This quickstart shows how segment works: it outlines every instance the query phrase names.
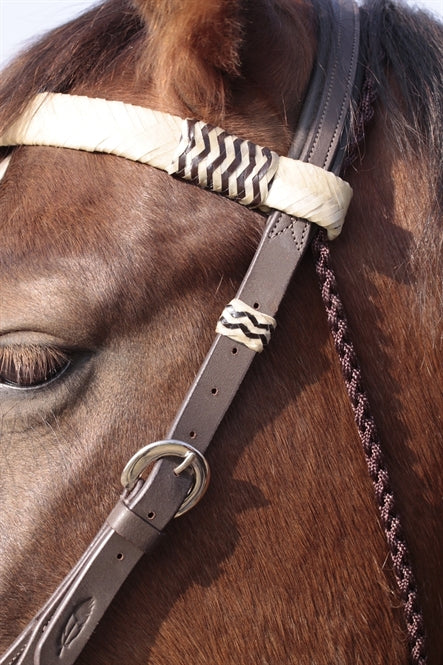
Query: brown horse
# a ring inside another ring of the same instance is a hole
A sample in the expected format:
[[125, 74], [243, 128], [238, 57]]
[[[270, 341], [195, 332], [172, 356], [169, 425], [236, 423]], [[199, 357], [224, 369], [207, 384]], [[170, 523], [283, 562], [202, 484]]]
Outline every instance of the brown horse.
[[[1, 647], [5, 650], [75, 563], [118, 498], [120, 471], [130, 456], [147, 443], [163, 438], [212, 340], [215, 323], [224, 305], [234, 296], [263, 229], [264, 215], [147, 166], [112, 156], [56, 148], [16, 147], [0, 187], [0, 292], [1, 534], [0, 607]], [[146, 663], [348, 665], [401, 665], [409, 659], [402, 610], [368, 474], [320, 297], [312, 257], [307, 254], [278, 312], [278, 326], [269, 349], [254, 362], [207, 455], [213, 472], [208, 494], [190, 515], [176, 520], [155, 552], [140, 562], [105, 616], [78, 663]], [[390, 472], [415, 572], [426, 627], [429, 665], [443, 663], [442, 621], [441, 434], [440, 336], [441, 332], [441, 196], [442, 28], [425, 15], [392, 5], [375, 3], [361, 8], [362, 30], [379, 96], [374, 117], [357, 160], [346, 174], [355, 192], [343, 234], [330, 248]], [[306, 0], [167, 0], [108, 0], [66, 26], [58, 28], [16, 60], [3, 74], [0, 89], [0, 136], [37, 92], [45, 90], [113, 99], [205, 120], [285, 155], [297, 120], [316, 53], [316, 12]]]

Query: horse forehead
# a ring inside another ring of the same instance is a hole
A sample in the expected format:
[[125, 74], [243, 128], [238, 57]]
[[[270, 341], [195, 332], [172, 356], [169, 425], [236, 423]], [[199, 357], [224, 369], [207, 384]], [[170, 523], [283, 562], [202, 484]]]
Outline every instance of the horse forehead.
[[[104, 203], [112, 211], [111, 205], [116, 206], [119, 201], [122, 207], [140, 185], [149, 180], [149, 174], [152, 170], [130, 161], [99, 153], [91, 153], [79, 150], [38, 146], [20, 146], [13, 151], [11, 160], [3, 181], [0, 185], [0, 202], [15, 206], [14, 213], [21, 217], [22, 221], [39, 213], [40, 218], [44, 213], [43, 206], [47, 212], [47, 217], [55, 210], [61, 222], [68, 221], [60, 212], [64, 209], [68, 212], [74, 211], [78, 214], [75, 220], [69, 219], [72, 226], [81, 226], [83, 217], [87, 216], [95, 217], [96, 221], [103, 219], [103, 208], [96, 207]], [[33, 227], [33, 233], [39, 233], [39, 228]], [[89, 227], [85, 226], [82, 232], [86, 233]], [[6, 213], [2, 213], [3, 220]]]
[[236, 245], [250, 245], [251, 237], [255, 241], [263, 221], [262, 216], [222, 197], [178, 180], [155, 168], [110, 155], [58, 148], [22, 146], [16, 149], [5, 177], [0, 186], [0, 226], [8, 253], [15, 252], [14, 262], [23, 254], [26, 264], [38, 256], [38, 261], [51, 254], [101, 255], [105, 257], [116, 251], [122, 261], [126, 256], [128, 269], [144, 260], [152, 262], [171, 250], [167, 243], [176, 245], [179, 237], [182, 256], [203, 238], [206, 253], [210, 247], [208, 232], [210, 226], [213, 250], [232, 240], [232, 233], [239, 231]]
[[[244, 229], [255, 227], [258, 215], [233, 202], [177, 180], [149, 166], [131, 163], [118, 157], [52, 148], [22, 147], [15, 153], [0, 189], [0, 222], [2, 233], [0, 248], [0, 324], [9, 328], [16, 321], [34, 327], [50, 321], [80, 330], [98, 320], [108, 325], [123, 319], [129, 325], [126, 307], [133, 319], [149, 314], [150, 307], [166, 300], [179, 279], [181, 288], [193, 288], [196, 273], [206, 276], [209, 255], [214, 273], [229, 271], [231, 262], [237, 270], [237, 256], [250, 249], [251, 241]], [[229, 237], [228, 250], [221, 250]]]
[[[151, 220], [140, 209], [140, 187], [144, 187], [141, 196], [145, 203], [150, 182], [149, 169], [140, 165], [127, 164], [121, 159], [66, 150], [22, 148], [14, 157], [0, 189], [0, 222], [2, 233], [0, 248], [0, 278], [1, 322], [25, 314], [30, 319], [50, 317], [53, 309], [80, 321], [86, 316], [103, 316], [104, 310], [115, 311], [115, 300], [130, 295], [132, 286], [145, 282], [144, 299], [148, 296], [151, 269], [159, 252], [151, 238]], [[154, 175], [153, 181], [155, 189], [157, 180]]]

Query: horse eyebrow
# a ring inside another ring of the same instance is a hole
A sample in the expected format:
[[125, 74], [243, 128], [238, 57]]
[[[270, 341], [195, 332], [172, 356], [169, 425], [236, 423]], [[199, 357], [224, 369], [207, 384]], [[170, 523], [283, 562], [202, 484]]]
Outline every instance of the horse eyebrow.
[[[55, 274], [37, 275], [33, 273], [33, 267], [24, 264], [18, 264], [16, 275], [5, 272], [0, 283], [0, 300], [1, 304], [0, 321], [0, 335], [9, 332], [20, 331], [41, 332], [53, 335], [68, 342], [72, 341], [87, 348], [95, 347], [98, 327], [103, 328], [103, 321], [108, 310], [103, 304], [107, 296], [91, 288], [86, 299], [81, 283], [76, 290], [79, 276], [75, 272], [58, 270]], [[66, 274], [71, 274], [72, 278], [68, 279]], [[20, 274], [20, 280], [15, 276]]]

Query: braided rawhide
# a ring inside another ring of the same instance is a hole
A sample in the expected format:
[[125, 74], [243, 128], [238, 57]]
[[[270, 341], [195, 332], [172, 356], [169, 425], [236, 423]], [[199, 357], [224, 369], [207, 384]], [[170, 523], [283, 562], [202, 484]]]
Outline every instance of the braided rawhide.
[[173, 115], [121, 102], [59, 93], [42, 93], [35, 96], [24, 113], [0, 138], [0, 146], [29, 145], [42, 145], [113, 154], [154, 167], [191, 180], [199, 185], [233, 198], [243, 204], [258, 206], [263, 210], [276, 209], [294, 216], [306, 219], [327, 229], [329, 239], [333, 239], [340, 233], [352, 195], [351, 186], [334, 174], [311, 164], [281, 156], [270, 150], [200, 122], [183, 119]]
[[218, 321], [216, 328], [216, 332], [225, 336], [246, 346], [256, 352], [262, 352], [269, 342], [277, 324], [274, 318], [251, 307], [236, 297], [224, 309]]
[[259, 206], [267, 199], [270, 184], [276, 173], [279, 159], [276, 152], [229, 134], [221, 129], [199, 121], [187, 119], [184, 123], [184, 127], [178, 151], [178, 157], [168, 169], [168, 172], [233, 199], [244, 205]]

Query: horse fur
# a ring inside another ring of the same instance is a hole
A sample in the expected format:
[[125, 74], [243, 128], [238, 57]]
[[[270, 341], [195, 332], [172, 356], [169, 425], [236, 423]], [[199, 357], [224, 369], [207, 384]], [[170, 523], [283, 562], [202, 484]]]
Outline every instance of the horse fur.
[[[137, 448], [163, 437], [212, 340], [215, 321], [243, 277], [263, 227], [262, 215], [146, 167], [109, 156], [46, 148], [16, 148], [0, 188], [0, 354], [10, 363], [46, 363], [45, 344], [68, 355], [72, 364], [63, 379], [27, 395], [2, 390], [0, 402], [1, 493], [0, 642], [5, 649], [79, 557], [117, 499], [120, 470]], [[79, 661], [83, 665], [152, 664], [331, 665], [404, 665], [408, 659], [401, 613], [369, 481], [320, 300], [309, 255], [291, 285], [278, 314], [278, 326], [269, 349], [254, 364], [208, 452], [214, 479], [203, 501], [189, 516], [175, 522], [155, 553], [141, 562], [104, 618]], [[380, 85], [380, 101], [361, 154], [348, 175], [355, 192], [345, 230], [332, 249], [342, 293], [395, 488], [416, 573], [429, 639], [429, 665], [442, 663], [441, 431], [440, 351], [436, 319], [441, 307], [440, 227], [441, 127], [441, 25], [392, 2], [375, 2], [363, 8], [372, 68]], [[46, 36], [9, 66], [0, 83], [0, 130], [11, 122], [34, 94], [44, 90], [95, 95], [137, 103], [185, 115], [190, 109], [240, 135], [284, 153], [307, 85], [315, 51], [315, 10], [309, 3], [285, 1], [192, 3], [195, 31], [184, 15], [185, 4], [108, 1]], [[189, 76], [165, 57], [174, 50], [166, 17], [187, 33]], [[194, 51], [206, 16], [215, 20], [207, 29], [225, 53], [219, 57], [211, 42], [202, 58]], [[216, 27], [226, 20], [236, 39], [234, 49]]]
[[[273, 5], [269, 3], [244, 3], [237, 0], [219, 0], [209, 3], [196, 0], [133, 0], [146, 26], [149, 37], [149, 59], [145, 62], [155, 85], [164, 91], [171, 88], [198, 117], [208, 117], [223, 122], [227, 102], [233, 107], [239, 102], [235, 99], [233, 88], [241, 88], [250, 79], [264, 91], [269, 99], [275, 99], [274, 89], [288, 102], [288, 92], [294, 88], [294, 69], [287, 66], [291, 58], [273, 58], [274, 51], [289, 53], [293, 50], [302, 78], [311, 68], [313, 55], [312, 46], [315, 41], [309, 14], [301, 3], [283, 2]], [[301, 42], [295, 44], [287, 28], [289, 17], [300, 25], [298, 32]], [[268, 73], [270, 61], [278, 63], [278, 69]], [[293, 118], [293, 110], [291, 106], [286, 112]]]
[[137, 0], [134, 3], [140, 12], [147, 27], [151, 49], [148, 65], [156, 85], [160, 87], [168, 87], [178, 81], [190, 106], [224, 108], [226, 89], [225, 77], [236, 78], [240, 73], [240, 57], [239, 53], [242, 41], [242, 26], [240, 18], [240, 7], [237, 0], [216, 0], [210, 3], [197, 0]]

